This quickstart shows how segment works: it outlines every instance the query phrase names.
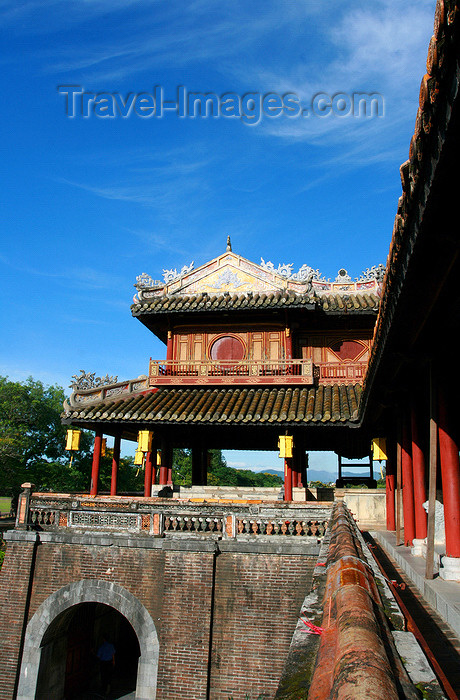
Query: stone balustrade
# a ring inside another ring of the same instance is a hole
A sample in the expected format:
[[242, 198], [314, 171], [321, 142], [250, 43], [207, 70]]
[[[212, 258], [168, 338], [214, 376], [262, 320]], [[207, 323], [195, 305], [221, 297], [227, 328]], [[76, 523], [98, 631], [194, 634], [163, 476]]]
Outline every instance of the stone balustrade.
[[17, 521], [16, 527], [34, 530], [89, 532], [110, 532], [120, 534], [160, 537], [193, 537], [217, 539], [261, 540], [268, 541], [283, 539], [302, 538], [317, 542], [324, 537], [332, 505], [328, 503], [292, 503], [286, 504], [278, 502], [250, 503], [189, 502], [176, 499], [146, 498], [123, 496], [104, 496], [90, 497], [86, 495], [32, 493], [29, 497], [28, 510], [23, 515], [23, 522]]

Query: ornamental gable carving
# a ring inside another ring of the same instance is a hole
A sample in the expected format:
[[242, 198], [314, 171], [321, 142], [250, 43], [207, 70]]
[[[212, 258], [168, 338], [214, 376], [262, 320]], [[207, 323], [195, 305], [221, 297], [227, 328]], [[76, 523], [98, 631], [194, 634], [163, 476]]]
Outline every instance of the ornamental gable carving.
[[195, 269], [193, 262], [179, 269], [163, 270], [163, 282], [155, 280], [146, 273], [139, 275], [136, 281], [137, 296], [134, 297], [134, 303], [166, 295], [192, 295], [203, 294], [216, 295], [228, 293], [233, 294], [292, 292], [303, 294], [313, 292], [320, 297], [327, 294], [374, 293], [378, 295], [382, 281], [384, 266], [380, 265], [369, 268], [353, 280], [345, 269], [340, 269], [334, 280], [326, 279], [320, 272], [305, 264], [295, 271], [292, 263], [283, 263], [276, 266], [270, 261], [265, 261], [262, 257], [260, 264], [253, 263], [228, 249], [225, 253]]

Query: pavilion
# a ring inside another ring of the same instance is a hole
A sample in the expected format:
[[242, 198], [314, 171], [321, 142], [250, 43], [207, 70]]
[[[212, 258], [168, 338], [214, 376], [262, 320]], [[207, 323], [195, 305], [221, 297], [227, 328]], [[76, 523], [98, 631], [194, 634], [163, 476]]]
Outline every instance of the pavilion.
[[[75, 381], [72, 394], [65, 406], [64, 424], [96, 431], [91, 493], [96, 494], [100, 451], [103, 435], [115, 436], [112, 495], [115, 491], [121, 438], [137, 441], [140, 430], [151, 434], [152, 441], [145, 453], [145, 495], [151, 495], [157, 461], [161, 461], [156, 483], [163, 486], [171, 483], [173, 447], [191, 448], [194, 484], [206, 484], [207, 451], [214, 448], [276, 450], [282, 437], [292, 439], [286, 460], [285, 499], [292, 500], [292, 488], [306, 486], [306, 451], [311, 450], [330, 450], [342, 457], [355, 459], [370, 456], [372, 433], [359, 425], [360, 396], [378, 307], [383, 266], [369, 269], [354, 282], [343, 268], [332, 283], [306, 265], [294, 274], [291, 265], [256, 264], [233, 252], [228, 238], [226, 251], [201, 267], [186, 266], [180, 271], [165, 271], [164, 281], [156, 281], [144, 273], [138, 277], [131, 313], [166, 345], [166, 359], [150, 359], [148, 374], [123, 383], [110, 376], [102, 380], [84, 372]], [[361, 480], [373, 481], [371, 460], [370, 471]]]

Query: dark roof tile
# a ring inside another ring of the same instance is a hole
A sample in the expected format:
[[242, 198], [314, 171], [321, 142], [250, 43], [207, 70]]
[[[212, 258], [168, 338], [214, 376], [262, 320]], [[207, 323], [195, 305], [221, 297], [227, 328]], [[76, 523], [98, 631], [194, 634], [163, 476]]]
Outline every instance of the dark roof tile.
[[188, 311], [217, 311], [221, 309], [232, 310], [245, 310], [282, 307], [303, 308], [322, 308], [324, 312], [342, 310], [347, 306], [349, 310], [357, 312], [377, 312], [379, 304], [379, 298], [374, 294], [350, 294], [345, 297], [339, 294], [326, 294], [321, 296], [313, 292], [306, 294], [298, 294], [290, 290], [282, 292], [210, 295], [203, 293], [185, 296], [178, 294], [165, 295], [154, 297], [146, 303], [136, 303], [131, 306], [132, 315], [138, 317], [147, 314], [153, 314], [176, 313]]
[[147, 393], [137, 394], [126, 400], [106, 400], [93, 405], [67, 411], [63, 421], [75, 425], [83, 425], [113, 421], [135, 424], [146, 422], [161, 424], [201, 423], [206, 424], [255, 424], [259, 423], [282, 424], [337, 424], [356, 420], [362, 391], [361, 385], [321, 385], [316, 387], [287, 387], [265, 388], [259, 387], [235, 388], [182, 388], [160, 387]]

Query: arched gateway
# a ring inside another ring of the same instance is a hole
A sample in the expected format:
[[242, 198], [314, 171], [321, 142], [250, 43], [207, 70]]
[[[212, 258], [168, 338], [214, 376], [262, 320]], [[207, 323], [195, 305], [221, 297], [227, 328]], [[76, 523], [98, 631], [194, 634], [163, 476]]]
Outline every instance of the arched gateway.
[[101, 580], [82, 580], [67, 585], [50, 595], [42, 604], [30, 620], [26, 629], [17, 700], [35, 700], [43, 645], [46, 634], [58, 617], [75, 606], [80, 606], [85, 603], [99, 603], [114, 609], [128, 621], [137, 637], [140, 653], [137, 670], [137, 680], [134, 700], [154, 700], [156, 696], [159, 644], [155, 625], [149, 613], [136, 597], [118, 584]]

